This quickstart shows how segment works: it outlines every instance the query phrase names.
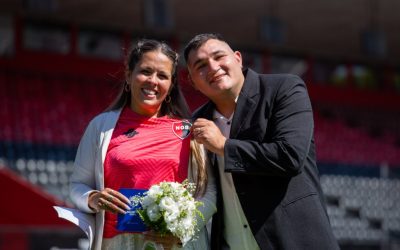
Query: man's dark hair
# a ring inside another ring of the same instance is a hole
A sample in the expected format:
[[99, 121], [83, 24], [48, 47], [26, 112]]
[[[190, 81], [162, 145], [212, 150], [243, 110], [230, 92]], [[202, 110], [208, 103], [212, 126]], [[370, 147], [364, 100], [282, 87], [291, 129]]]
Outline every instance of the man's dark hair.
[[184, 51], [184, 57], [187, 64], [188, 62], [188, 58], [189, 54], [192, 50], [196, 50], [209, 40], [212, 39], [218, 40], [226, 43], [226, 42], [220, 34], [214, 33], [203, 33], [205, 34], [200, 34], [196, 35], [193, 39], [189, 41], [189, 43], [185, 46]]

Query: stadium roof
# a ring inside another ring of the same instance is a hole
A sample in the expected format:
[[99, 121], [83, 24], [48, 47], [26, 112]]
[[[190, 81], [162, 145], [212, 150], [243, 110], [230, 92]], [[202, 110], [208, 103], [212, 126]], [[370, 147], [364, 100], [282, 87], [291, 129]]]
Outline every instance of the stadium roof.
[[[206, 0], [110, 0], [27, 0], [23, 1], [7, 0], [0, 0], [2, 8], [0, 14], [18, 14], [19, 17], [53, 22], [72, 23], [82, 26], [121, 30], [143, 35], [171, 35], [182, 41], [188, 41], [194, 34], [202, 32], [217, 32], [223, 34], [225, 38], [238, 47], [266, 48], [274, 50], [316, 54], [345, 58], [365, 58], [365, 51], [362, 44], [363, 37], [370, 37], [369, 42], [383, 45], [380, 49], [386, 52], [376, 58], [382, 61], [399, 62], [400, 54], [400, 16], [397, 12], [400, 8], [400, 0], [363, 0], [341, 1], [307, 0], [220, 0], [216, 1]], [[271, 33], [275, 34], [271, 40]], [[263, 37], [262, 32], [267, 35]]]

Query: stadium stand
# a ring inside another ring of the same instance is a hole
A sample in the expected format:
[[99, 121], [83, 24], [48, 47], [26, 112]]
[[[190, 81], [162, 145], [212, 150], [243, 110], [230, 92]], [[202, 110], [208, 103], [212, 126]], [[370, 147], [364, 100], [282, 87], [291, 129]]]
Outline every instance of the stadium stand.
[[[110, 83], [80, 78], [31, 74], [20, 72], [0, 72], [1, 100], [2, 109], [0, 118], [3, 122], [0, 137], [0, 156], [8, 167], [39, 188], [72, 206], [68, 196], [68, 181], [72, 170], [75, 151], [81, 135], [90, 119], [105, 108], [110, 98], [103, 98], [111, 93], [113, 87]], [[400, 190], [400, 180], [395, 178], [380, 178], [381, 172], [380, 165], [400, 166], [400, 147], [394, 143], [379, 137], [372, 137], [363, 127], [351, 127], [346, 124], [345, 115], [326, 116], [315, 110], [315, 138], [317, 146], [317, 153], [320, 164], [322, 186], [328, 202], [328, 212], [336, 236], [343, 245], [355, 242], [361, 244], [380, 245], [382, 240], [389, 235], [400, 233], [400, 193], [391, 190]], [[204, 98], [198, 95], [188, 83], [184, 81], [182, 88], [187, 96], [191, 107], [194, 108], [204, 102]], [[180, 78], [184, 78], [186, 73], [182, 70]], [[387, 133], [393, 132], [389, 128]]]
[[[52, 213], [48, 209], [51, 205], [62, 204], [73, 207], [68, 196], [68, 184], [78, 143], [85, 128], [92, 117], [106, 108], [116, 92], [122, 70], [122, 63], [84, 57], [51, 55], [39, 52], [31, 54], [19, 54], [19, 60], [0, 60], [0, 164], [1, 184], [8, 183], [9, 196], [25, 194], [29, 202], [37, 204], [38, 208], [34, 210], [37, 214]], [[346, 76], [339, 86], [333, 86], [312, 80], [306, 60], [299, 60], [303, 69], [308, 68], [302, 77], [306, 78], [314, 109], [315, 129], [315, 139], [317, 147], [318, 166], [321, 174], [321, 184], [327, 200], [327, 209], [335, 235], [344, 250], [400, 249], [400, 131], [400, 109], [399, 94], [393, 93], [368, 92], [343, 87]], [[40, 223], [32, 225], [33, 230], [15, 230], [16, 226], [20, 227], [23, 222], [17, 223], [11, 218], [0, 217], [0, 240], [10, 244], [0, 246], [0, 250], [9, 249], [30, 249], [28, 245], [30, 240], [39, 249], [45, 249], [52, 245], [76, 248], [85, 244], [81, 233], [58, 220], [53, 216], [46, 228]], [[205, 102], [205, 97], [193, 89], [187, 79], [187, 73], [183, 68], [179, 73], [182, 89], [192, 110]], [[252, 55], [258, 58], [250, 61], [263, 62], [269, 60], [252, 51]], [[299, 65], [297, 60], [284, 65]], [[283, 68], [272, 65], [270, 71]], [[58, 226], [66, 228], [53, 231], [51, 229]], [[8, 209], [5, 214], [13, 214]], [[44, 205], [47, 209], [39, 210]], [[49, 63], [56, 61], [60, 64]], [[270, 63], [279, 61], [274, 59]], [[285, 63], [283, 58], [280, 62]]]
[[[343, 119], [323, 118], [318, 112], [314, 112], [315, 126], [315, 137], [318, 148], [317, 154], [319, 161], [326, 162], [337, 162], [350, 164], [379, 165], [383, 163], [393, 166], [400, 166], [400, 147], [387, 138], [395, 138], [396, 134], [388, 129], [387, 128], [385, 137], [374, 137], [361, 127], [351, 127], [347, 125]], [[333, 132], [335, 136], [331, 136]]]

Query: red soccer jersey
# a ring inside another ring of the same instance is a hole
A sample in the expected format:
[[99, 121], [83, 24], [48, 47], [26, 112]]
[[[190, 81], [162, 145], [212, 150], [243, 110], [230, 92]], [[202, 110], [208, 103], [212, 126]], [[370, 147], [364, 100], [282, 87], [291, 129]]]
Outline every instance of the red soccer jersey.
[[[130, 108], [126, 107], [122, 111], [112, 136], [107, 152], [104, 164], [104, 173], [105, 187], [111, 188], [115, 190], [122, 188], [149, 189], [152, 185], [157, 184], [163, 181], [171, 181], [182, 182], [187, 176], [190, 147], [190, 136], [185, 137], [179, 134], [182, 120], [168, 118], [167, 116], [156, 118], [145, 117], [133, 112]], [[110, 238], [119, 233], [116, 229], [117, 215], [107, 212], [105, 213], [105, 224], [103, 237]]]

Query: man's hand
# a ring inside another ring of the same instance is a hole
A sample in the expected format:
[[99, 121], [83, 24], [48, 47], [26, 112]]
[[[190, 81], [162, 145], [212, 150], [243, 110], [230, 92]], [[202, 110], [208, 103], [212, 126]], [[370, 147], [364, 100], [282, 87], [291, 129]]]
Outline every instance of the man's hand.
[[225, 143], [227, 139], [223, 136], [219, 128], [215, 124], [214, 122], [203, 118], [198, 118], [193, 124], [192, 129], [194, 138], [198, 143], [203, 144], [205, 148], [221, 156], [225, 155], [224, 154], [224, 149]]

